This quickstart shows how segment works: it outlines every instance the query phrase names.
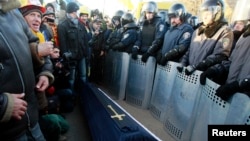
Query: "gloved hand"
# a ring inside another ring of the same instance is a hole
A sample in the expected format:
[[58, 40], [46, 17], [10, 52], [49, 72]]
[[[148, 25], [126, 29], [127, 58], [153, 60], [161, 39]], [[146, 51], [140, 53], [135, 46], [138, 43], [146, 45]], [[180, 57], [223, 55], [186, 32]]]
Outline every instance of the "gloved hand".
[[165, 66], [167, 63], [169, 61], [167, 57], [163, 56], [162, 56], [160, 61], [160, 65]]
[[150, 46], [147, 51], [149, 54], [153, 54], [157, 52], [158, 48], [158, 45], [154, 44], [155, 45]]
[[184, 67], [185, 66], [181, 65], [176, 67], [179, 73], [182, 73]]
[[222, 99], [226, 101], [235, 93], [239, 91], [240, 91], [240, 87], [238, 81], [234, 81], [234, 82], [220, 86], [216, 91], [215, 95], [216, 95]]
[[191, 65], [190, 65], [186, 67], [185, 72], [186, 75], [190, 75], [196, 70], [195, 66]]
[[132, 52], [132, 56], [131, 54], [132, 59], [136, 60], [137, 58], [137, 52]]
[[205, 85], [206, 83], [206, 78], [213, 78], [216, 74], [216, 73], [215, 69], [210, 68], [205, 71], [206, 72], [201, 73], [200, 77], [200, 81], [201, 85]]
[[139, 48], [138, 46], [133, 46], [132, 51], [132, 56], [131, 54], [132, 59], [136, 60], [137, 58], [137, 56]]
[[[244, 91], [250, 91], [250, 79], [248, 78], [249, 79], [244, 79], [240, 84], [240, 88]], [[249, 94], [249, 96], [250, 96], [250, 95]]]
[[120, 42], [116, 44], [111, 48], [114, 50], [119, 50], [123, 48], [124, 46], [122, 42]]
[[150, 54], [148, 53], [144, 53], [142, 56], [141, 61], [145, 63], [146, 62], [147, 62], [148, 57], [149, 59]]
[[208, 66], [207, 62], [205, 60], [201, 62], [197, 65], [196, 69], [202, 71], [203, 71], [207, 70]]
[[168, 57], [168, 60], [172, 59], [176, 59], [174, 58], [178, 57], [179, 53], [177, 49], [173, 49], [171, 50], [164, 55], [167, 59]]

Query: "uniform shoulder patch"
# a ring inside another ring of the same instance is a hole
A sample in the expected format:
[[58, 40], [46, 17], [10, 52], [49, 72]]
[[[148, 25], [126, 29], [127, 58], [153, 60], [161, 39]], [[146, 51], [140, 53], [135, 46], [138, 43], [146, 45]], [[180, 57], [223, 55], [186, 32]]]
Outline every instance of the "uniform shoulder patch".
[[159, 26], [159, 30], [161, 33], [164, 29], [164, 26], [165, 25], [161, 24]]
[[192, 33], [186, 32], [183, 34], [183, 38], [186, 39], [190, 38], [191, 34]]
[[129, 33], [127, 33], [123, 35], [123, 39], [125, 39], [129, 37]]
[[224, 48], [228, 47], [230, 42], [229, 38], [223, 38], [222, 41], [223, 48]]

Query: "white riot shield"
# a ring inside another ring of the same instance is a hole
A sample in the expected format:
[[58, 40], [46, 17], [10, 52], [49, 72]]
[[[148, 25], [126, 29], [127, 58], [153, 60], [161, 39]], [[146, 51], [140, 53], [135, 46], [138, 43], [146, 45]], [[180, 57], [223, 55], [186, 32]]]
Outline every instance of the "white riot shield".
[[126, 102], [135, 106], [145, 109], [149, 107], [149, 103], [152, 91], [154, 78], [154, 75], [156, 67], [156, 61], [154, 57], [149, 57], [146, 63], [142, 62], [141, 59], [142, 55], [138, 55], [138, 59], [136, 60], [131, 59], [129, 63], [129, 67], [127, 83], [126, 88]]
[[235, 6], [233, 14], [231, 21], [233, 22], [237, 21], [241, 21], [246, 20], [246, 21], [250, 19], [250, 5], [249, 0], [237, 0], [236, 6]]
[[230, 105], [229, 103], [223, 100], [219, 97], [215, 95], [216, 90], [219, 86], [219, 85], [208, 79], [206, 79], [206, 84], [207, 85], [203, 86], [201, 96], [199, 101], [198, 108], [192, 134], [191, 140], [194, 141], [207, 141], [208, 138], [207, 133], [208, 135], [208, 131], [207, 129], [209, 124], [224, 124]]
[[125, 98], [125, 91], [127, 79], [128, 73], [129, 63], [130, 57], [128, 53], [118, 52], [114, 52], [113, 65], [111, 72], [112, 72], [112, 76], [109, 83], [111, 83], [109, 87], [110, 89], [111, 94], [115, 96], [116, 98], [120, 100]]
[[235, 124], [246, 125], [250, 125], [250, 98], [246, 94], [240, 93], [236, 93], [232, 98], [232, 100], [229, 109], [226, 119], [225, 124], [231, 124], [229, 125]]
[[154, 117], [162, 122], [164, 121], [164, 118], [166, 114], [166, 108], [167, 102], [171, 94], [173, 86], [177, 72], [177, 71], [176, 67], [180, 65], [181, 64], [169, 61], [166, 66], [158, 65], [157, 65], [153, 88], [151, 101], [150, 102], [150, 111], [151, 113]]
[[199, 71], [195, 71], [192, 75], [186, 76], [183, 70], [182, 74], [178, 72], [176, 78], [170, 99], [167, 103], [166, 117], [164, 120], [164, 129], [174, 138], [178, 141], [189, 141], [191, 136], [193, 126], [196, 113], [197, 109], [197, 105], [199, 98], [201, 94], [201, 87], [199, 79], [201, 72]]

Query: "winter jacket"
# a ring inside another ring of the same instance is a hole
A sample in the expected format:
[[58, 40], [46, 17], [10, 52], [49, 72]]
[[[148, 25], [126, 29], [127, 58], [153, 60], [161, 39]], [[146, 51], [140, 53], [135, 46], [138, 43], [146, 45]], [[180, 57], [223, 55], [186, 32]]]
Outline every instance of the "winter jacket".
[[59, 44], [61, 52], [61, 56], [63, 56], [64, 53], [70, 53], [71, 55], [70, 59], [71, 58], [73, 60], [79, 60], [83, 58], [83, 57], [87, 57], [88, 49], [88, 37], [87, 32], [85, 28], [82, 24], [78, 22], [77, 24], [73, 23], [70, 18], [66, 17], [58, 24], [57, 30], [58, 34]]
[[[33, 126], [38, 123], [38, 104], [37, 99], [34, 92], [35, 84], [35, 78], [33, 64], [35, 58], [37, 53], [30, 54], [32, 50], [32, 52], [36, 51], [37, 44], [38, 38], [33, 35], [27, 24], [18, 10], [13, 10], [6, 13], [0, 11], [0, 24], [1, 22], [0, 31], [0, 53], [1, 51], [0, 60], [0, 137], [10, 140], [13, 140], [27, 131], [28, 128]], [[13, 108], [13, 99], [10, 93], [25, 93], [24, 101], [25, 99], [28, 104], [27, 111], [21, 120], [12, 119], [11, 115]], [[36, 66], [43, 66], [38, 57], [37, 63], [40, 63]]]

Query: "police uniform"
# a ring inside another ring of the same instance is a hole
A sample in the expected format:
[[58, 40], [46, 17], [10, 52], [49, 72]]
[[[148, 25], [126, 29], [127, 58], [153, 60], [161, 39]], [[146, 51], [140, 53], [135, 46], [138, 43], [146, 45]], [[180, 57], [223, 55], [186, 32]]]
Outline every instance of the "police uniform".
[[162, 48], [161, 53], [163, 57], [167, 52], [168, 52], [173, 49], [175, 49], [179, 50], [180, 47], [184, 47], [183, 52], [182, 52], [179, 54], [178, 54], [169, 60], [173, 61], [177, 61], [178, 62], [180, 58], [185, 52], [189, 46], [191, 41], [191, 38], [193, 31], [192, 27], [188, 24], [184, 23], [179, 26], [175, 27], [171, 27], [166, 33], [164, 37], [163, 47]]

